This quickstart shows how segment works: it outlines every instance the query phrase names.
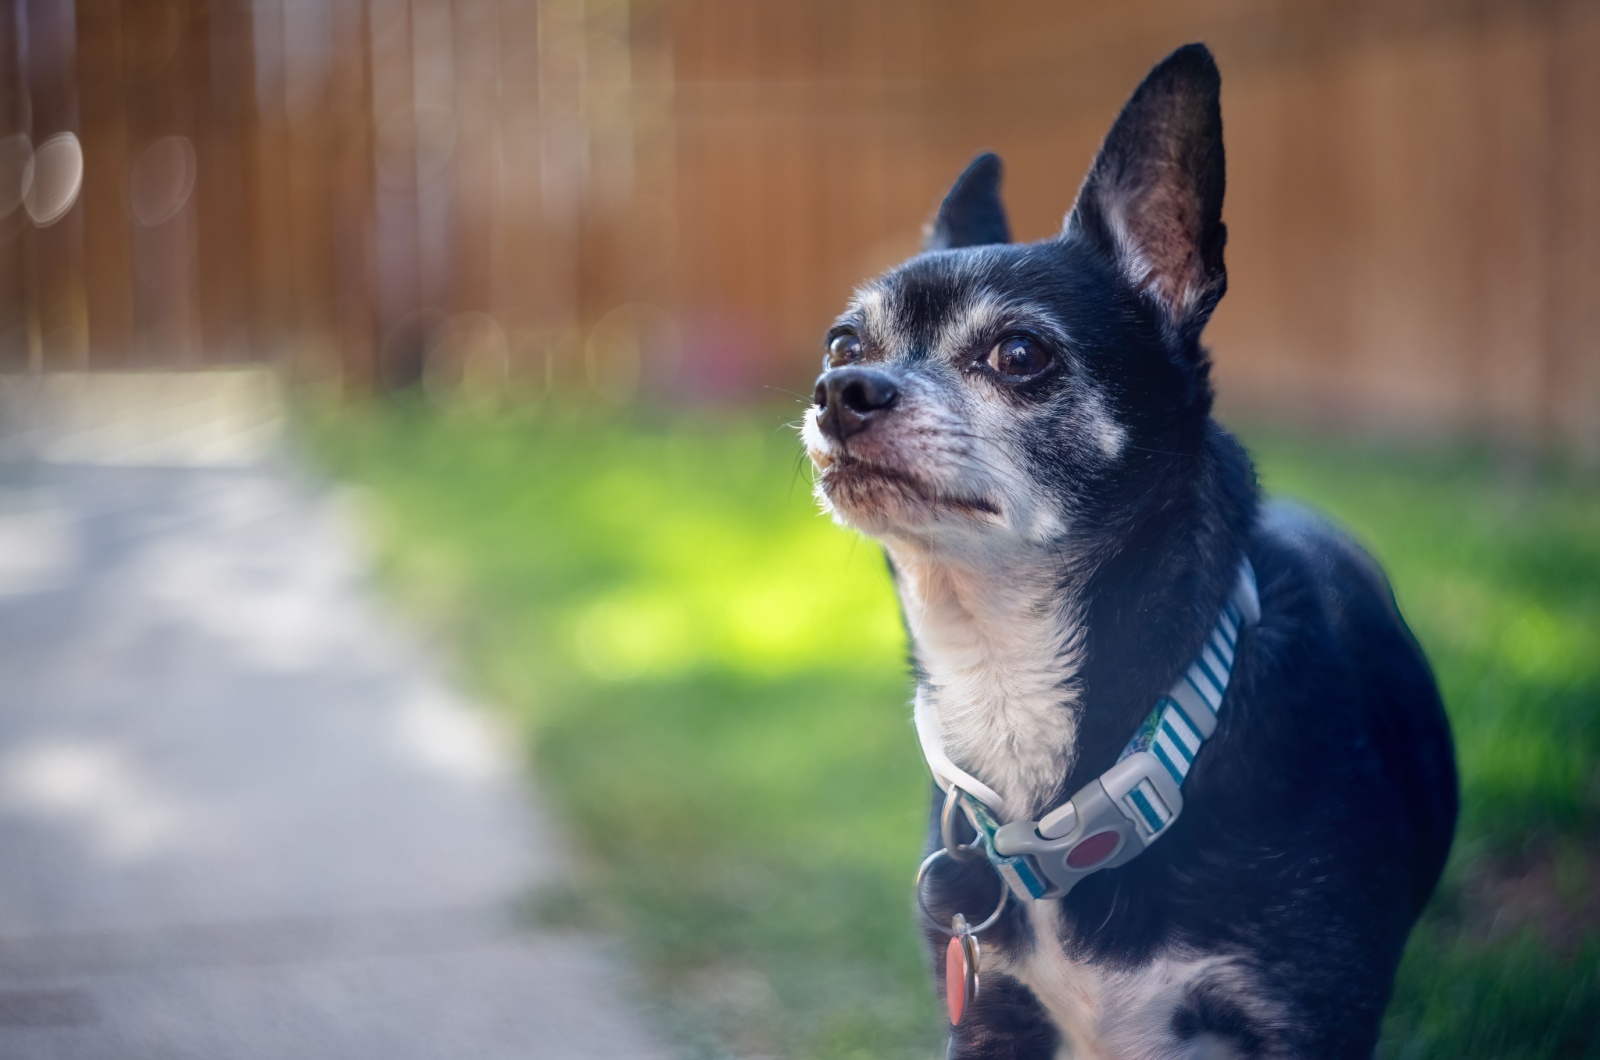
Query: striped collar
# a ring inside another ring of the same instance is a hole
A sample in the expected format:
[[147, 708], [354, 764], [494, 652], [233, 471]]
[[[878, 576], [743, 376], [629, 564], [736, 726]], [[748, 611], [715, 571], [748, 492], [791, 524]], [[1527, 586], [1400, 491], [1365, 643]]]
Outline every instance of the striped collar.
[[914, 718], [923, 752], [938, 785], [948, 793], [953, 788], [976, 831], [983, 852], [1019, 898], [1060, 898], [1085, 875], [1127, 862], [1169, 830], [1183, 808], [1181, 789], [1200, 746], [1214, 733], [1233, 671], [1235, 645], [1242, 629], [1260, 620], [1260, 608], [1255, 575], [1248, 559], [1241, 559], [1237, 583], [1197, 658], [1155, 706], [1124, 749], [1116, 765], [1036, 821], [1000, 823], [994, 814], [1003, 801], [995, 791], [951, 762], [943, 747], [936, 710], [926, 697], [917, 697]]

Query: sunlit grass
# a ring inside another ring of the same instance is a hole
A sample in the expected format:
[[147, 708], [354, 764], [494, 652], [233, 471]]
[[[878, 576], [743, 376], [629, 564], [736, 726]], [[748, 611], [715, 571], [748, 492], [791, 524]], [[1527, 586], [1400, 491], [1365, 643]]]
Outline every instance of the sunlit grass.
[[[536, 900], [547, 916], [600, 918], [625, 933], [684, 1048], [693, 1054], [892, 1058], [936, 1055], [940, 1031], [909, 909], [909, 879], [926, 821], [927, 781], [908, 722], [904, 651], [887, 573], [878, 549], [817, 515], [791, 432], [756, 414], [610, 425], [549, 412], [494, 419], [450, 418], [402, 408], [366, 408], [306, 421], [316, 453], [337, 474], [358, 485], [386, 577], [412, 614], [450, 639], [466, 678], [523, 724], [541, 781], [588, 858], [582, 893]], [[1465, 785], [1462, 839], [1445, 891], [1411, 947], [1385, 1037], [1387, 1057], [1600, 1056], [1600, 929], [1583, 922], [1567, 945], [1550, 946], [1528, 928], [1500, 933], [1473, 909], [1470, 882], [1500, 862], [1542, 858], [1578, 907], [1591, 890], [1600, 800], [1600, 500], [1591, 480], [1550, 473], [1510, 480], [1472, 456], [1409, 457], [1267, 437], [1257, 446], [1268, 485], [1315, 500], [1349, 524], [1389, 566], [1401, 602], [1438, 669], [1455, 726]]]

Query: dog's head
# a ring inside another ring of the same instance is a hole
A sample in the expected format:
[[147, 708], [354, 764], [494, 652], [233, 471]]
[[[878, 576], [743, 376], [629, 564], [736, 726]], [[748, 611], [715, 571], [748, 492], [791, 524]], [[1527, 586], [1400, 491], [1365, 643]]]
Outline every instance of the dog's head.
[[802, 432], [818, 472], [818, 499], [841, 521], [874, 535], [943, 551], [990, 547], [999, 542], [1058, 545], [1091, 532], [1199, 446], [1211, 401], [1207, 360], [1197, 338], [1225, 288], [1221, 210], [1225, 180], [1217, 69], [1207, 49], [1191, 44], [1165, 59], [1140, 85], [1111, 130], [1058, 236], [1032, 244], [1012, 244], [999, 194], [1000, 162], [994, 155], [981, 156], [955, 181], [929, 230], [923, 253], [860, 288], [826, 337], [825, 364]]

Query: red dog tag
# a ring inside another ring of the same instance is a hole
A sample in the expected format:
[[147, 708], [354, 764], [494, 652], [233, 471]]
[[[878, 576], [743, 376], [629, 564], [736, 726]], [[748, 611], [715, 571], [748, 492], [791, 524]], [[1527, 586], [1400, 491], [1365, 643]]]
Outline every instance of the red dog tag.
[[948, 943], [946, 957], [946, 999], [949, 1022], [953, 1026], [959, 1025], [965, 1010], [966, 1000], [966, 959], [965, 950], [960, 936], [952, 936]]
[[979, 990], [979, 950], [977, 938], [970, 933], [964, 917], [957, 913], [952, 923], [952, 936], [947, 946], [946, 959], [946, 997], [948, 1018], [952, 1028], [960, 1024], [968, 1004], [977, 998]]

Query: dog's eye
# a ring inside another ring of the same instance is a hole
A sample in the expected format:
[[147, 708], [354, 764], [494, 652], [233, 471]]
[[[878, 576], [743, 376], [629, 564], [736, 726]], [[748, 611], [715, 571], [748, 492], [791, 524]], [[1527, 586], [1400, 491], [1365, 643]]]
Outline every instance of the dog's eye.
[[1051, 352], [1036, 339], [1025, 335], [1011, 335], [1000, 340], [990, 351], [986, 362], [990, 368], [1009, 381], [1021, 381], [1037, 375], [1045, 370], [1051, 363]]
[[859, 359], [862, 352], [862, 345], [858, 337], [849, 333], [842, 333], [830, 339], [824, 367], [839, 367]]

